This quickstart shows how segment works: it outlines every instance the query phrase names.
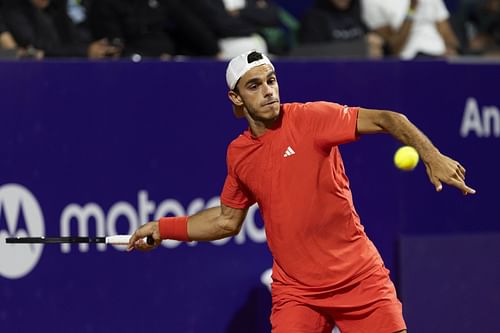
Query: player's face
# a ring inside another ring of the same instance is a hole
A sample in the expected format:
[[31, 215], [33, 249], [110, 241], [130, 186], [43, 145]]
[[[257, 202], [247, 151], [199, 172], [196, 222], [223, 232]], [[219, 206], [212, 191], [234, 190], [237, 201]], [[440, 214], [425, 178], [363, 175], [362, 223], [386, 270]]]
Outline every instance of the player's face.
[[279, 89], [276, 74], [270, 65], [262, 65], [254, 68], [241, 77], [238, 83], [238, 99], [245, 107], [251, 117], [255, 120], [265, 121], [275, 119], [279, 116], [280, 106]]

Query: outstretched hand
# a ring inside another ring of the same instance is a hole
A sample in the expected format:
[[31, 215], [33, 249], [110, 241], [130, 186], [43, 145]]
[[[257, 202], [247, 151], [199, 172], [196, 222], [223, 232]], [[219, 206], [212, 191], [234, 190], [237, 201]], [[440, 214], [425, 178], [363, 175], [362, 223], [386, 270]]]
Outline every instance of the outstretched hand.
[[466, 185], [465, 180], [466, 169], [458, 162], [440, 153], [436, 153], [438, 154], [428, 161], [424, 161], [427, 173], [431, 182], [439, 193], [442, 189], [442, 182], [455, 187], [462, 191], [464, 195], [477, 193], [474, 189]]
[[[136, 249], [143, 251], [148, 251], [153, 249], [157, 247], [161, 244], [161, 240], [159, 231], [158, 222], [148, 222], [137, 229], [131, 237], [130, 237], [128, 246], [126, 251], [130, 251]], [[144, 238], [149, 236], [153, 237], [154, 244], [150, 245], [145, 242]]]

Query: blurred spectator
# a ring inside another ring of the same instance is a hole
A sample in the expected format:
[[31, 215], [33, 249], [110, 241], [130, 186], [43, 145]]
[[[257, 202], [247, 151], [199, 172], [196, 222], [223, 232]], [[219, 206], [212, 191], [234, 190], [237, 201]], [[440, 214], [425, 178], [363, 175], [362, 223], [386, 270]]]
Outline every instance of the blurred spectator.
[[139, 59], [143, 57], [157, 57], [168, 60], [171, 56], [178, 54], [215, 56], [218, 51], [216, 38], [199, 18], [187, 9], [182, 1], [172, 0], [93, 0], [89, 16], [89, 21], [93, 35], [97, 38], [106, 38], [115, 44], [123, 47], [123, 56]]
[[4, 14], [8, 29], [12, 34], [20, 48], [25, 49], [25, 56], [30, 56], [35, 58], [52, 57], [78, 57], [101, 58], [114, 55], [118, 52], [117, 48], [110, 45], [105, 41], [101, 40], [92, 42], [81, 40], [76, 32], [75, 26], [67, 15], [67, 0], [12, 0], [6, 3]]
[[492, 55], [500, 55], [500, 0], [462, 0], [456, 13], [452, 19], [453, 25], [460, 41], [461, 48], [465, 54]]
[[273, 43], [269, 38], [266, 42], [266, 38], [262, 37], [266, 35], [266, 29], [272, 28], [279, 29], [281, 23], [280, 18], [280, 10], [276, 5], [265, 0], [185, 0], [186, 4], [205, 21], [219, 39], [219, 46], [221, 51], [220, 56], [225, 59], [231, 58], [252, 49], [264, 53], [268, 53], [279, 54], [285, 51], [279, 42]]
[[443, 0], [364, 0], [362, 4], [363, 18], [369, 28], [380, 35], [384, 40], [386, 48], [386, 53], [406, 59], [411, 59], [417, 57], [439, 57], [455, 55], [459, 46], [458, 41], [448, 21], [449, 14]]
[[67, 7], [67, 11], [70, 18], [77, 25], [82, 23], [86, 21], [86, 18], [88, 5], [84, 4], [84, 1], [80, 0], [68, 0]]
[[307, 11], [301, 22], [300, 39], [301, 43], [331, 42], [331, 41], [361, 39], [365, 36], [366, 30], [361, 17], [361, 9], [359, 0], [316, 0], [314, 6]]
[[14, 59], [22, 57], [26, 57], [27, 53], [26, 49], [19, 48], [14, 38], [11, 33], [7, 29], [3, 16], [3, 2], [0, 0], [0, 59]]
[[1, 10], [1, 2], [0, 4], [0, 48], [3, 49], [11, 50], [16, 48], [17, 46], [12, 36], [8, 30], [3, 20], [3, 16]]
[[[359, 56], [381, 57], [383, 53], [382, 50], [382, 41], [380, 37], [373, 33], [368, 33], [361, 16], [361, 7], [360, 0], [317, 0], [311, 9], [307, 11], [301, 23], [299, 38], [302, 44], [328, 45], [332, 46], [323, 48], [331, 50], [330, 54], [325, 54], [326, 52], [320, 52], [327, 56], [343, 55], [350, 51], [350, 56]], [[313, 56], [315, 48], [309, 47]]]
[[88, 23], [88, 19], [87, 18], [89, 9], [92, 1], [90, 0], [67, 0], [67, 13], [69, 17], [75, 26], [79, 35], [82, 40], [92, 40], [92, 37]]

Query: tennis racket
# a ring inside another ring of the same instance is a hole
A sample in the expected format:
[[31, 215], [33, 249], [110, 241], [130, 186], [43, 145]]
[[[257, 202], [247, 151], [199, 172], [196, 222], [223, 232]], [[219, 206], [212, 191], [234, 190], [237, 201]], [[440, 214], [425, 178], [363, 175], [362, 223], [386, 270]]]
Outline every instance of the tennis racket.
[[[51, 244], [74, 243], [102, 243], [114, 245], [128, 245], [129, 240], [132, 235], [114, 235], [116, 236], [100, 237], [71, 237], [73, 236], [65, 237], [12, 237], [6, 238], [6, 243], [13, 244]], [[154, 245], [154, 240], [151, 235], [143, 239], [149, 245]]]

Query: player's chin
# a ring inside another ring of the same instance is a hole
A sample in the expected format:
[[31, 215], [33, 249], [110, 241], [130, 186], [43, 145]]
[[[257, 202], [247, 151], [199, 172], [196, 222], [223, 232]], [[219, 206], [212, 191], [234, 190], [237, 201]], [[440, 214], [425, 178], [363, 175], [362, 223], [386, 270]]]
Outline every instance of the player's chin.
[[269, 104], [262, 107], [261, 112], [260, 112], [263, 117], [267, 119], [272, 119], [276, 118], [279, 114], [280, 109], [280, 105], [279, 102], [274, 102], [276, 103]]

